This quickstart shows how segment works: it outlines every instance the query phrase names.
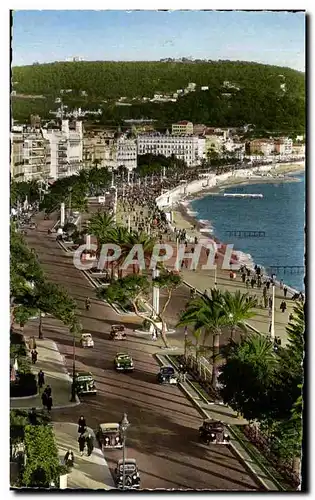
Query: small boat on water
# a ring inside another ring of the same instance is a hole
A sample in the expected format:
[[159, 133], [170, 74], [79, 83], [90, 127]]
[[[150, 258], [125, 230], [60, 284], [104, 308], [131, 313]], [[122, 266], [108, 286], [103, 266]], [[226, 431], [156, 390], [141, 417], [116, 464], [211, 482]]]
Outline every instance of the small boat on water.
[[253, 198], [263, 198], [263, 194], [259, 193], [261, 194], [241, 193], [224, 193], [224, 197], [231, 197], [248, 198], [246, 197]]

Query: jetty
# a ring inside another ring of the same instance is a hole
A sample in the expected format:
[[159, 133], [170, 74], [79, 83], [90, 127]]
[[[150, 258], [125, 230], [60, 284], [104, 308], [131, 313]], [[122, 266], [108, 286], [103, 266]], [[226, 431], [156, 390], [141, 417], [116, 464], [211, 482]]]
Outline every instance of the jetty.
[[263, 194], [259, 193], [260, 194], [250, 193], [223, 193], [223, 196], [226, 197], [231, 197], [248, 198], [263, 198]]

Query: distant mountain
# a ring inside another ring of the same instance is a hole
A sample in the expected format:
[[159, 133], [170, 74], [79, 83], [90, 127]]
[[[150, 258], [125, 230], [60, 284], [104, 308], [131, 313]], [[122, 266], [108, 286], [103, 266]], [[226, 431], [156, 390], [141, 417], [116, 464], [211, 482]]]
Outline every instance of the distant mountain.
[[[195, 122], [211, 123], [215, 125], [253, 123], [259, 128], [281, 127], [285, 129], [304, 129], [305, 113], [305, 75], [293, 69], [247, 62], [215, 61], [193, 63], [173, 62], [60, 62], [12, 68], [12, 88], [17, 94], [36, 95], [44, 95], [47, 99], [45, 110], [54, 99], [63, 95], [63, 101], [70, 106], [83, 105], [93, 102], [100, 104], [104, 101], [104, 119], [116, 121], [121, 119], [143, 117], [154, 118], [166, 123], [179, 119], [189, 119]], [[151, 97], [156, 93], [171, 94], [186, 87], [191, 82], [196, 83], [196, 91], [178, 99], [176, 103], [137, 103], [132, 106], [113, 106], [114, 100], [120, 97], [134, 98]], [[209, 90], [201, 91], [200, 86], [208, 86]], [[71, 92], [59, 94], [61, 90], [71, 90]], [[13, 114], [17, 114], [17, 104], [13, 109]], [[87, 95], [82, 98], [83, 90]], [[36, 106], [45, 106], [37, 103]]]

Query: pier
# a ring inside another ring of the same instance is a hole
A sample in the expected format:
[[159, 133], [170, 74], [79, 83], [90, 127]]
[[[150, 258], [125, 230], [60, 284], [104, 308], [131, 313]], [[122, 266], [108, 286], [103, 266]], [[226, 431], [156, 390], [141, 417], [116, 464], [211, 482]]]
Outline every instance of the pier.
[[303, 266], [267, 266], [267, 270], [271, 273], [269, 274], [278, 274], [276, 273], [281, 272], [284, 274], [298, 274], [305, 273], [305, 267]]
[[226, 231], [226, 233], [228, 237], [245, 238], [264, 238], [265, 236], [265, 231]]

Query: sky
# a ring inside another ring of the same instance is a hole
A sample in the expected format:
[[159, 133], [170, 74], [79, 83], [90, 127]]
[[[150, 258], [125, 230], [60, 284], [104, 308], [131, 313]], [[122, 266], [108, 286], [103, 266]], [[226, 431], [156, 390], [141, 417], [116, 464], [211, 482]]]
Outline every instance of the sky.
[[66, 60], [76, 56], [88, 60], [157, 60], [169, 57], [173, 58], [188, 57], [216, 60], [221, 59], [253, 61], [290, 67], [301, 71], [305, 71], [305, 13], [273, 12], [249, 12], [235, 11], [229, 12], [207, 11], [92, 11], [32, 10], [26, 11], [18, 10], [13, 13], [12, 40], [12, 62], [13, 66]]

